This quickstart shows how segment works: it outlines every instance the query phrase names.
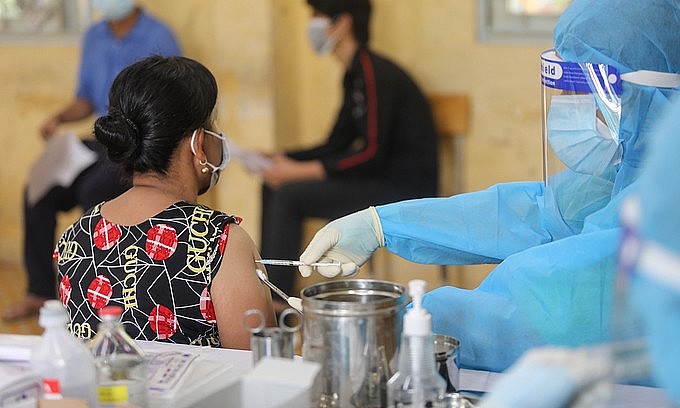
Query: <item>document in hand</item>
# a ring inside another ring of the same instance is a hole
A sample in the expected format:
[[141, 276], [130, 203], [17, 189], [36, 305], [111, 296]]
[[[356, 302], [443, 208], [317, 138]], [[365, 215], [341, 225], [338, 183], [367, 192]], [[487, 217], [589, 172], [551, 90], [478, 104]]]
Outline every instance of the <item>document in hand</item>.
[[69, 187], [80, 173], [97, 161], [97, 154], [86, 147], [78, 137], [72, 133], [53, 135], [48, 141], [44, 151], [30, 169], [27, 190], [27, 196], [28, 204], [32, 206], [45, 196], [47, 192], [56, 186]]
[[249, 172], [257, 174], [267, 170], [271, 167], [271, 161], [267, 156], [255, 151], [244, 149], [237, 145], [232, 140], [229, 143], [232, 156], [244, 166]]

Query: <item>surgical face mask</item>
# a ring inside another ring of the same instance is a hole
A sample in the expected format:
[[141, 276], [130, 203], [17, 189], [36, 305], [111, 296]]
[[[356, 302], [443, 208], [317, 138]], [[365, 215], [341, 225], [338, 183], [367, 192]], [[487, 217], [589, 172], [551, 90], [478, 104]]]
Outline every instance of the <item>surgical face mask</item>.
[[104, 19], [111, 21], [117, 21], [129, 16], [135, 6], [135, 0], [93, 0], [93, 6], [101, 12]]
[[[217, 138], [221, 141], [221, 160], [218, 166], [211, 163], [206, 159], [204, 165], [211, 169], [211, 177], [208, 189], [212, 188], [218, 182], [220, 173], [226, 167], [230, 160], [230, 154], [228, 142], [226, 138], [223, 134], [214, 132], [204, 129], [204, 133]], [[195, 130], [192, 135], [191, 142], [190, 141], [192, 154], [197, 155], [194, 147], [194, 143], [197, 130]]]
[[570, 169], [579, 173], [598, 176], [621, 161], [622, 149], [617, 139], [613, 138], [608, 127], [597, 118], [597, 108], [594, 97], [590, 94], [583, 95], [558, 95], [551, 97], [550, 106], [546, 121], [547, 139], [553, 151], [559, 160]]
[[335, 46], [336, 40], [328, 35], [327, 32], [331, 24], [330, 18], [326, 17], [314, 17], [308, 22], [307, 35], [312, 47], [317, 54], [322, 55], [329, 53]]

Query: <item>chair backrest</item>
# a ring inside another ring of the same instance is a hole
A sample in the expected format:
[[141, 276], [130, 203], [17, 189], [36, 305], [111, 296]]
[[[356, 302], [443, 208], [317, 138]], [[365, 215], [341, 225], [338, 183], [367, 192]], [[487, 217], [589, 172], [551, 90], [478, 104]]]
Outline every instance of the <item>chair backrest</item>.
[[442, 149], [440, 176], [440, 194], [447, 195], [462, 193], [464, 180], [463, 173], [464, 168], [463, 163], [464, 158], [463, 149], [464, 136], [468, 135], [471, 119], [470, 99], [468, 95], [453, 93], [451, 94], [432, 94], [428, 97], [439, 136], [448, 148]]
[[453, 137], [460, 137], [468, 134], [470, 123], [471, 110], [469, 97], [464, 94], [430, 94], [429, 99], [435, 121], [440, 136]]

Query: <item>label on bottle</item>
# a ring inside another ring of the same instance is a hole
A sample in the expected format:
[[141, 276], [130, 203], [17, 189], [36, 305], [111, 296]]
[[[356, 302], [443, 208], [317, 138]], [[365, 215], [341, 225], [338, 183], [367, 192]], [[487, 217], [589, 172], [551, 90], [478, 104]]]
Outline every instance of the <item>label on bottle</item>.
[[61, 388], [59, 380], [55, 378], [43, 378], [43, 398], [47, 400], [56, 400], [64, 398], [61, 393]]
[[112, 385], [110, 386], [98, 386], [97, 389], [99, 402], [102, 404], [125, 403], [129, 401], [128, 388], [126, 385]]

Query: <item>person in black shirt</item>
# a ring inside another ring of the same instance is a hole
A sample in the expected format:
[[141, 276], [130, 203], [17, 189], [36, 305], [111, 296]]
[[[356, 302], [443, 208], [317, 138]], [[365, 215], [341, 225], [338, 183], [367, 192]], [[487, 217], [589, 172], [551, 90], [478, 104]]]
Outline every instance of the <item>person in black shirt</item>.
[[[344, 99], [336, 121], [326, 141], [317, 147], [271, 155], [271, 167], [263, 173], [261, 252], [265, 258], [297, 259], [301, 249], [302, 222], [307, 217], [336, 218], [370, 206], [402, 200], [436, 195], [438, 183], [438, 149], [435, 125], [427, 99], [407, 72], [388, 59], [374, 52], [368, 47], [371, 0], [306, 0], [314, 11], [307, 30], [310, 42], [318, 54], [331, 53], [347, 68], [343, 81]], [[296, 269], [271, 267], [270, 279], [287, 293], [293, 292]]]

